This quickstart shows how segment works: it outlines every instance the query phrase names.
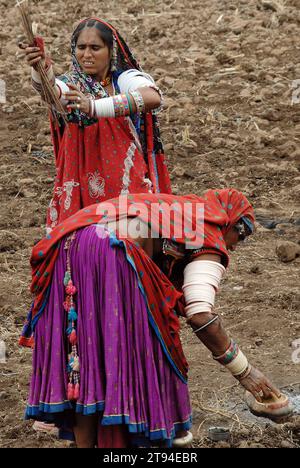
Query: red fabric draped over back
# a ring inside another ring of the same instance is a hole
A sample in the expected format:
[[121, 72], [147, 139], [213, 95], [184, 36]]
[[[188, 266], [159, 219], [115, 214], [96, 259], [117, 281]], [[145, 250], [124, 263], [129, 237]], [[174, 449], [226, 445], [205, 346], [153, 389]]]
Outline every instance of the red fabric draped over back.
[[[243, 216], [247, 216], [250, 221], [254, 222], [254, 212], [249, 202], [243, 194], [233, 189], [224, 189], [220, 190], [209, 190], [203, 198], [195, 195], [179, 196], [164, 194], [137, 194], [120, 197], [83, 209], [60, 224], [33, 248], [31, 259], [32, 273], [32, 281], [31, 290], [35, 297], [31, 311], [31, 321], [24, 330], [19, 343], [26, 346], [32, 344], [31, 337], [32, 330], [46, 303], [53, 270], [61, 239], [73, 231], [90, 225], [109, 221], [113, 212], [117, 220], [125, 216], [138, 217], [149, 225], [150, 229], [160, 237], [164, 237], [164, 215], [168, 214], [170, 207], [176, 207], [175, 212], [171, 211], [169, 237], [179, 243], [190, 247], [192, 237], [185, 230], [186, 225], [197, 226], [200, 219], [204, 222], [200, 226], [201, 234], [193, 248], [211, 248], [220, 252], [228, 262], [228, 254], [223, 235]], [[124, 239], [127, 255], [131, 258], [144, 288], [149, 305], [154, 304], [152, 316], [170, 356], [183, 376], [186, 375], [187, 368], [181, 348], [180, 341], [177, 340], [179, 325], [176, 319], [170, 315], [170, 310], [176, 307], [176, 301], [181, 298], [181, 293], [175, 290], [167, 279], [142, 249], [137, 247], [133, 241]], [[169, 297], [169, 303], [161, 301], [160, 306], [156, 301]], [[159, 215], [151, 217], [155, 204], [158, 209], [154, 212]], [[179, 227], [180, 222], [182, 235], [178, 237]], [[174, 333], [172, 338], [171, 328]]]

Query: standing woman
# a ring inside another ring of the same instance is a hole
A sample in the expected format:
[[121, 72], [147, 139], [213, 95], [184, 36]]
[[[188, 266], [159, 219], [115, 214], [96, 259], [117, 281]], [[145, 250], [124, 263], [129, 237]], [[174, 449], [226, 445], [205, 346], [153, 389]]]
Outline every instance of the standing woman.
[[42, 47], [22, 46], [25, 50], [27, 61], [32, 67], [32, 86], [43, 96], [40, 76], [34, 67], [40, 60], [44, 61], [49, 79], [55, 88], [57, 95], [66, 109], [68, 126], [54, 108], [51, 117], [51, 129], [56, 161], [56, 175], [54, 191], [47, 213], [47, 231], [49, 232], [58, 224], [84, 207], [122, 194], [151, 192], [171, 193], [168, 170], [165, 164], [158, 123], [154, 110], [161, 106], [161, 95], [151, 76], [143, 72], [119, 33], [109, 24], [97, 18], [88, 18], [80, 22], [73, 33], [71, 42], [72, 62], [72, 70], [56, 79], [52, 66]]

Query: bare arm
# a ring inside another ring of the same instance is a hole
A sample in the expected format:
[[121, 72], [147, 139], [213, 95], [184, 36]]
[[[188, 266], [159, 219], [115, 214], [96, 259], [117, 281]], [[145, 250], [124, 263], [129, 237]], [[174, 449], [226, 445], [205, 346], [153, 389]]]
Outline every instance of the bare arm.
[[[153, 110], [161, 106], [161, 97], [158, 91], [150, 87], [143, 87], [138, 89], [138, 90], [142, 96], [144, 101], [145, 109], [147, 111]], [[134, 112], [136, 112], [136, 106], [134, 101], [131, 97], [131, 101], [134, 107], [133, 108]]]
[[[193, 329], [197, 336], [212, 353], [216, 357], [224, 355], [230, 346], [231, 341], [219, 317], [215, 321], [216, 315], [209, 311], [192, 315], [188, 321]], [[281, 392], [257, 369], [249, 365], [249, 372], [247, 373], [245, 378], [237, 376], [236, 377], [244, 388], [251, 392], [258, 401], [262, 401], [262, 397], [268, 398], [271, 397], [271, 392], [275, 393], [279, 398]], [[212, 255], [208, 254], [199, 257], [193, 261], [200, 261], [207, 260], [219, 263], [221, 262], [221, 258], [217, 255]], [[206, 326], [210, 321], [214, 321], [210, 325]]]

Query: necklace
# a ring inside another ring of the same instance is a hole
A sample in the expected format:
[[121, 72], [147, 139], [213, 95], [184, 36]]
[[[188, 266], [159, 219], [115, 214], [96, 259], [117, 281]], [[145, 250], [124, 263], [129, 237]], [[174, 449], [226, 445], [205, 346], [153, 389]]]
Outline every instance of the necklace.
[[104, 87], [105, 87], [111, 84], [111, 76], [108, 76], [108, 77], [101, 81], [100, 82], [101, 86]]

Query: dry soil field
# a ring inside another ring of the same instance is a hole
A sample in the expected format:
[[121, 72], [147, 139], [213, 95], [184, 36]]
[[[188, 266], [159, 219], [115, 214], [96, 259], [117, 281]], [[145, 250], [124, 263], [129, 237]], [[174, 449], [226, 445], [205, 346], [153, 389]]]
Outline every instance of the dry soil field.
[[[292, 104], [293, 82], [300, 78], [300, 0], [144, 0], [82, 1], [78, 0], [32, 1], [33, 15], [51, 53], [57, 74], [67, 69], [70, 60], [69, 42], [74, 22], [83, 17], [94, 15], [107, 19], [119, 28], [147, 72], [154, 76], [165, 95], [165, 107], [160, 119], [175, 193], [201, 193], [207, 188], [233, 186], [243, 191], [254, 204], [259, 220], [256, 235], [233, 255], [231, 266], [218, 299], [218, 310], [230, 332], [238, 341], [251, 360], [274, 380], [279, 387], [291, 392], [299, 408], [300, 362], [292, 362], [300, 356], [292, 345], [300, 336], [300, 201], [300, 106], [295, 88]], [[29, 257], [32, 244], [43, 235], [46, 207], [50, 200], [55, 173], [46, 109], [30, 87], [30, 73], [16, 45], [23, 30], [12, 0], [0, 0], [0, 78], [6, 82], [7, 102], [0, 105], [0, 338], [6, 342], [7, 362], [0, 365], [0, 447], [58, 447], [66, 445], [53, 437], [35, 433], [30, 422], [23, 421], [30, 370], [31, 352], [18, 347], [17, 341], [31, 298], [28, 288], [30, 281]], [[190, 364], [190, 388], [194, 411], [194, 447], [293, 447], [300, 446], [300, 415], [281, 425], [250, 416], [242, 400], [243, 392], [226, 372], [219, 368], [189, 329], [183, 326], [182, 337]], [[214, 444], [207, 437], [207, 428], [213, 424], [231, 428], [231, 442]], [[284, 263], [276, 253], [276, 245], [286, 241], [293, 242], [292, 260]]]

